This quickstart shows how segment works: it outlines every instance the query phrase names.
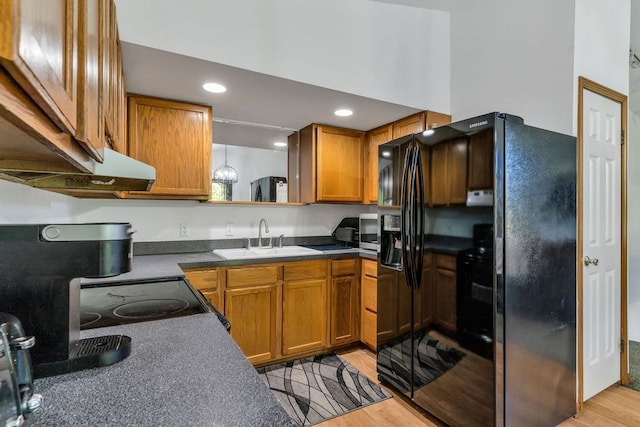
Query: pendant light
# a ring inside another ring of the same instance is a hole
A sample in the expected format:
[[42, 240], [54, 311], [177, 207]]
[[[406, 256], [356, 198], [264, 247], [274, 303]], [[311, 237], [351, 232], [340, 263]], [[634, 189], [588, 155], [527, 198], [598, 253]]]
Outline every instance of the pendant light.
[[218, 166], [214, 171], [213, 178], [215, 181], [234, 184], [234, 183], [238, 182], [238, 173], [236, 169], [232, 167], [227, 164], [227, 145], [225, 145], [225, 158], [224, 165]]

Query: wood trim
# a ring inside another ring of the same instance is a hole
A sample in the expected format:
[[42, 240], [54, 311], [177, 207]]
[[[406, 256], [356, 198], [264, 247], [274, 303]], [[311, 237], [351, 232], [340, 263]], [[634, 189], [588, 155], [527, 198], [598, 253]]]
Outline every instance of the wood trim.
[[620, 355], [621, 361], [620, 365], [621, 369], [620, 377], [622, 384], [628, 383], [630, 379], [628, 374], [627, 357], [628, 340], [627, 295], [628, 291], [627, 274], [627, 154], [626, 134], [628, 136], [627, 123], [627, 96], [581, 76], [578, 79], [577, 148], [577, 242], [576, 276], [577, 282], [577, 313], [578, 317], [577, 322], [578, 329], [577, 338], [577, 352], [578, 356], [577, 369], [578, 394], [577, 399], [577, 413], [583, 412], [584, 403], [583, 377], [584, 373], [583, 346], [583, 272], [580, 262], [583, 256], [582, 244], [583, 226], [583, 216], [582, 205], [583, 193], [582, 178], [583, 170], [582, 166], [583, 146], [583, 91], [588, 90], [621, 104], [621, 130], [625, 136], [621, 148], [621, 273], [621, 326], [620, 337], [626, 344]]

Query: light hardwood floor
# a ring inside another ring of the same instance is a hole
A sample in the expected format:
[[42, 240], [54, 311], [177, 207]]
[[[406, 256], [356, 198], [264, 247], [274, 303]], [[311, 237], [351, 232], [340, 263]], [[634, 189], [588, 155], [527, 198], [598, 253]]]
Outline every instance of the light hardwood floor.
[[[559, 427], [583, 427], [590, 426], [599, 427], [640, 426], [640, 393], [625, 387], [613, 386], [594, 397], [585, 403], [583, 413], [562, 423]], [[385, 387], [394, 397], [347, 414], [324, 422], [317, 425], [323, 427], [380, 426], [390, 427], [443, 426], [437, 420], [432, 418], [422, 410], [389, 389]], [[359, 348], [342, 351], [337, 353], [371, 379], [377, 382], [375, 354], [369, 350]]]

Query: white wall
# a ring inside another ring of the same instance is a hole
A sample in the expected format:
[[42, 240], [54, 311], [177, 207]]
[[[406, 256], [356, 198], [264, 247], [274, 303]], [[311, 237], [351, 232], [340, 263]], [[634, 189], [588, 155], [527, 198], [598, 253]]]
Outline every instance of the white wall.
[[[262, 207], [229, 205], [217, 205], [187, 201], [128, 200], [77, 199], [0, 180], [0, 223], [8, 224], [61, 222], [66, 223], [107, 222], [130, 222], [137, 231], [133, 240], [139, 242], [222, 239], [248, 237], [256, 237], [259, 219], [264, 218], [270, 223], [270, 236], [329, 236], [343, 217], [355, 216], [368, 210], [368, 206], [350, 205], [266, 206]], [[191, 236], [184, 238], [179, 237], [180, 223], [189, 223]], [[232, 223], [232, 235], [225, 235], [226, 223]]]
[[575, 135], [577, 124], [578, 77], [582, 76], [587, 78], [625, 95], [629, 95], [629, 58], [630, 22], [630, 0], [580, 0], [575, 2], [575, 35], [574, 58], [574, 113], [573, 122]]
[[541, 0], [537, 1], [485, 0], [451, 2], [451, 45], [452, 49], [451, 110], [454, 121], [493, 111], [500, 111], [522, 116], [527, 124], [569, 134], [573, 131], [572, 98], [574, 23], [574, 1]]
[[364, 0], [251, 0], [235, 1], [213, 0], [116, 0], [120, 38], [125, 41], [332, 89], [417, 108], [448, 112], [450, 108], [450, 64], [449, 17], [447, 12]]
[[629, 162], [628, 175], [628, 235], [628, 327], [629, 339], [640, 342], [640, 221], [636, 220], [640, 217], [640, 166], [637, 161], [640, 157], [640, 114], [629, 112], [629, 133], [627, 149]]

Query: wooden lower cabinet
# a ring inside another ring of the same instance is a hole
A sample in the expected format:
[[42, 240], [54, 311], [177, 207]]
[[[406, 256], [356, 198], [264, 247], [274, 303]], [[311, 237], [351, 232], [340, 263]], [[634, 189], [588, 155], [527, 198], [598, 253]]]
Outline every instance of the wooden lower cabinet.
[[214, 269], [196, 269], [192, 270], [184, 270], [187, 279], [195, 289], [199, 290], [209, 302], [211, 302], [218, 310], [223, 311], [224, 307], [224, 304], [220, 304], [220, 291], [218, 275], [218, 270]]
[[225, 290], [225, 314], [231, 324], [231, 336], [242, 350], [250, 362], [254, 364], [274, 360], [277, 356], [276, 350], [277, 336], [277, 313], [281, 310], [278, 300], [278, 285], [260, 286]]
[[361, 273], [361, 305], [360, 309], [361, 323], [361, 333], [360, 340], [366, 345], [373, 349], [377, 348], [377, 305], [378, 293], [377, 270], [377, 261], [363, 259]]
[[358, 329], [359, 325], [358, 318], [359, 299], [358, 282], [356, 277], [357, 263], [356, 257], [350, 259], [332, 260], [331, 298], [330, 325], [330, 343], [332, 346], [350, 343], [358, 339]]
[[391, 340], [397, 336], [398, 332], [398, 316], [397, 309], [392, 309], [398, 307], [398, 277], [403, 273], [397, 273], [390, 270], [386, 270], [377, 276], [378, 304], [384, 303], [387, 309], [377, 312], [377, 345]]
[[303, 353], [312, 350], [321, 349], [327, 345], [327, 279], [315, 279], [311, 280], [284, 283], [283, 287], [282, 328], [282, 354], [286, 356], [299, 353]]
[[435, 294], [433, 282], [433, 254], [430, 253], [425, 254], [423, 259], [422, 280], [422, 285], [420, 291], [421, 308], [420, 312], [421, 326], [428, 327], [435, 321], [434, 317], [435, 317], [434, 313], [435, 309], [434, 298]]
[[437, 254], [435, 256], [435, 270], [433, 279], [433, 283], [435, 294], [435, 323], [442, 331], [451, 335], [455, 335], [456, 331], [457, 310], [456, 306], [457, 302], [456, 297], [456, 256]]

